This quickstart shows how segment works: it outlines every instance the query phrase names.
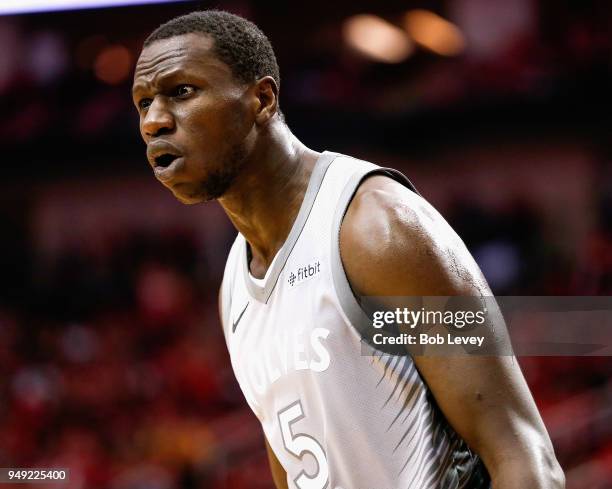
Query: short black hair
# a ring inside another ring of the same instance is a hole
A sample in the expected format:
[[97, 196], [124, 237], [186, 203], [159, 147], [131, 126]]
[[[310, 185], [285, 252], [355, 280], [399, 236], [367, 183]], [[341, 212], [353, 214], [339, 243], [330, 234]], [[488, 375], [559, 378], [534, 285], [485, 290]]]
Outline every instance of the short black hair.
[[172, 19], [156, 28], [147, 38], [144, 43], [144, 48], [156, 41], [186, 34], [195, 33], [200, 33], [208, 35], [214, 40], [214, 53], [231, 68], [233, 75], [239, 80], [246, 83], [251, 83], [265, 76], [272, 76], [280, 88], [280, 80], [279, 69], [273, 49], [270, 42], [263, 32], [253, 23], [242, 17], [221, 10], [206, 10], [193, 12]]

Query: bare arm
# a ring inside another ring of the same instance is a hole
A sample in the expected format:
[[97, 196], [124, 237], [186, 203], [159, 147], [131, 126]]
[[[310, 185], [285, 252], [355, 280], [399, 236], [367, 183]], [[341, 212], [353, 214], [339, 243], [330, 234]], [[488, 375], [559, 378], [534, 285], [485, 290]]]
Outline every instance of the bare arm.
[[[462, 242], [442, 217], [419, 196], [386, 177], [374, 176], [363, 182], [351, 204], [342, 225], [340, 236], [341, 256], [354, 293], [365, 296], [488, 296], [492, 295], [479, 269]], [[565, 487], [563, 473], [557, 461], [548, 434], [515, 358], [510, 356], [414, 356], [414, 362], [449, 422], [458, 433], [482, 458], [491, 476], [494, 489], [561, 489]]]

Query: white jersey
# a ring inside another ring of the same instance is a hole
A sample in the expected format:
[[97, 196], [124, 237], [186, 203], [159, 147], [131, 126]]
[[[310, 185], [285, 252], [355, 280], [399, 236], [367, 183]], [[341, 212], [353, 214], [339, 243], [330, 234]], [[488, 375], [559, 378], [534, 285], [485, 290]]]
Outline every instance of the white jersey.
[[359, 325], [364, 315], [350, 289], [339, 255], [339, 232], [341, 221], [359, 184], [373, 172], [383, 173], [412, 188], [410, 182], [398, 172], [338, 154], [324, 152], [315, 166], [301, 207], [288, 237], [263, 281], [257, 281], [250, 274], [247, 260], [250, 252], [244, 237], [239, 234], [232, 246], [226, 266], [221, 293], [222, 322], [234, 372], [248, 403], [261, 423], [268, 442], [286, 472], [288, 487], [302, 489], [422, 489], [489, 488], [489, 477], [481, 461], [447, 423], [409, 355], [397, 356], [372, 351], [372, 355], [363, 354]]

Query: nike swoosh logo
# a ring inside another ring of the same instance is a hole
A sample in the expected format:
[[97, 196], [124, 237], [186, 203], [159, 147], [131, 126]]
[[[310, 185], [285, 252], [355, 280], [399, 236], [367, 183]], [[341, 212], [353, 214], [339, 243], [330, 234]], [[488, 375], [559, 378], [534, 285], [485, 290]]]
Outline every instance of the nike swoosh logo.
[[241, 320], [249, 304], [249, 302], [247, 302], [247, 303], [242, 311], [238, 317], [236, 321], [233, 322], [232, 329], [232, 333], [234, 333], [236, 329], [238, 324]]

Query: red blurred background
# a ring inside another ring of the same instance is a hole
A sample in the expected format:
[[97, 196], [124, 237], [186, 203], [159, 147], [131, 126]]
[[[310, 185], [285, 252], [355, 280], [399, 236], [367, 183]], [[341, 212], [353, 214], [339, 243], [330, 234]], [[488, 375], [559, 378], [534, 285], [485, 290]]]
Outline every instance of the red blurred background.
[[[179, 204], [154, 180], [147, 165], [129, 92], [131, 73], [143, 39], [158, 24], [180, 13], [213, 6], [248, 16], [269, 35], [281, 65], [281, 106], [294, 133], [313, 149], [339, 151], [403, 170], [452, 224], [473, 253], [497, 295], [611, 295], [612, 289], [612, 124], [610, 116], [612, 76], [612, 5], [603, 1], [502, 0], [388, 1], [381, 5], [363, 1], [311, 2], [297, 6], [241, 0], [216, 3], [197, 2], [0, 16], [0, 147], [2, 151], [0, 287], [0, 467], [70, 467], [72, 489], [271, 488], [262, 435], [233, 378], [217, 317], [216, 296], [227, 252], [235, 232], [216, 203], [188, 208]], [[612, 489], [612, 363], [609, 357], [520, 357], [520, 361], [565, 470], [569, 489]]]

